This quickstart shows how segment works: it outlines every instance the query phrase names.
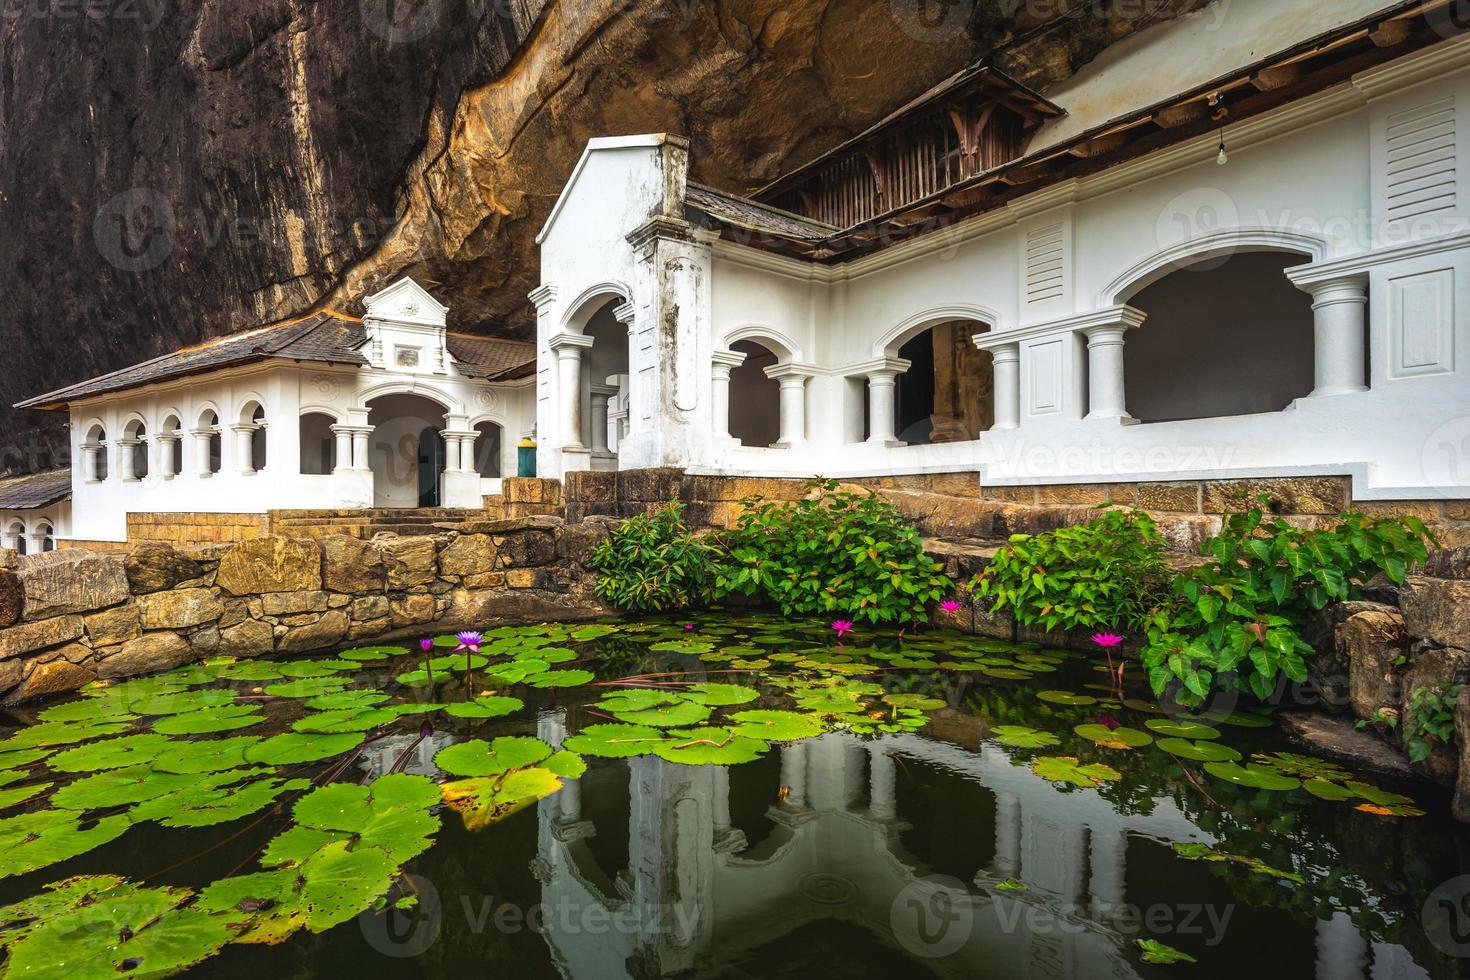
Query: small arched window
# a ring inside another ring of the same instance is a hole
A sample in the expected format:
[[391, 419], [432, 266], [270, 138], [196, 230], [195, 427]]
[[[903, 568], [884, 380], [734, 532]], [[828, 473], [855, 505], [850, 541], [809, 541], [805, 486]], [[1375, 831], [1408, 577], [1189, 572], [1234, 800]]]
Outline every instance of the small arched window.
[[149, 447], [146, 428], [143, 420], [131, 420], [124, 428], [122, 441], [119, 446], [119, 464], [121, 477], [125, 480], [141, 480], [149, 476]]
[[95, 483], [105, 481], [109, 473], [107, 439], [105, 429], [98, 424], [91, 427], [82, 446], [83, 466], [83, 482]]
[[204, 465], [200, 467], [200, 475], [205, 476], [220, 472], [222, 465], [222, 440], [218, 414], [211, 409], [206, 409], [200, 416], [197, 432], [203, 437], [207, 438], [207, 453], [201, 461]]
[[43, 522], [37, 525], [35, 535], [40, 541], [40, 551], [43, 552], [55, 551], [54, 531], [51, 523]]
[[25, 555], [27, 551], [27, 544], [25, 526], [20, 520], [14, 520], [7, 526], [5, 535], [7, 542], [18, 554]]
[[159, 432], [162, 474], [166, 480], [183, 473], [183, 450], [181, 424], [177, 415], [169, 415], [164, 421]]
[[326, 475], [331, 473], [336, 466], [335, 435], [332, 429], [337, 420], [326, 413], [309, 412], [302, 415], [299, 420], [300, 473], [304, 475]]
[[482, 478], [500, 478], [502, 474], [502, 427], [492, 422], [483, 422], [474, 426], [478, 436], [475, 445], [475, 469]]
[[266, 414], [260, 403], [252, 400], [242, 408], [239, 418], [239, 423], [235, 430], [237, 439], [248, 440], [248, 446], [240, 445], [237, 457], [241, 470], [246, 473], [259, 472], [265, 468], [267, 460]]

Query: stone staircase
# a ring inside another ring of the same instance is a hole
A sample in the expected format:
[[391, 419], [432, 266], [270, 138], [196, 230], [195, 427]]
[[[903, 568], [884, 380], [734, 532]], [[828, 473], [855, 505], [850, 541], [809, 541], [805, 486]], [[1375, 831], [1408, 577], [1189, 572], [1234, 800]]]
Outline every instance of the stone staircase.
[[427, 508], [399, 509], [375, 508], [359, 510], [287, 510], [270, 512], [270, 533], [288, 537], [320, 539], [332, 535], [348, 535], [362, 540], [386, 532], [407, 536], [435, 534], [468, 521], [486, 519], [487, 513], [482, 509]]

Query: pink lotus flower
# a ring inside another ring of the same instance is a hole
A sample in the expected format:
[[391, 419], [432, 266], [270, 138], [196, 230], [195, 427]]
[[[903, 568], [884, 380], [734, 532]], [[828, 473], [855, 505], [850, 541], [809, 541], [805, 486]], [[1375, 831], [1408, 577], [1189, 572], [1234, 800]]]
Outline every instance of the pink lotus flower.
[[1091, 642], [1103, 648], [1110, 648], [1120, 646], [1124, 641], [1124, 637], [1118, 634], [1099, 632], [1090, 637]]
[[955, 600], [945, 600], [939, 604], [939, 609], [946, 613], [951, 614], [959, 612], [962, 608], [962, 604]]
[[433, 638], [424, 638], [420, 640], [420, 644], [421, 651], [427, 654], [432, 650], [434, 643]]
[[456, 634], [459, 644], [456, 648], [456, 652], [468, 650], [474, 653], [478, 653], [483, 637], [480, 632], [472, 631], [467, 631]]
[[845, 620], [836, 620], [831, 623], [831, 627], [837, 634], [838, 639], [840, 640], [854, 630], [854, 622]]
[[1120, 722], [1114, 717], [1107, 715], [1103, 715], [1095, 718], [1095, 723], [1107, 728], [1110, 731], [1115, 730], [1120, 727]]
[[684, 629], [686, 632], [695, 630], [697, 626], [693, 623], [687, 623], [684, 625]]

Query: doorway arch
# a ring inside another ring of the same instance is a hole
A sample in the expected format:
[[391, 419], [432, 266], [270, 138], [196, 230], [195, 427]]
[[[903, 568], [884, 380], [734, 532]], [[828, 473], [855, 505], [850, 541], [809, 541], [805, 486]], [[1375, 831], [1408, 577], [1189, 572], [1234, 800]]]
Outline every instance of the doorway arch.
[[446, 426], [446, 406], [420, 394], [390, 393], [367, 401], [369, 424], [373, 429], [369, 455], [373, 478], [375, 508], [439, 507], [442, 497], [446, 454], [442, 433]]

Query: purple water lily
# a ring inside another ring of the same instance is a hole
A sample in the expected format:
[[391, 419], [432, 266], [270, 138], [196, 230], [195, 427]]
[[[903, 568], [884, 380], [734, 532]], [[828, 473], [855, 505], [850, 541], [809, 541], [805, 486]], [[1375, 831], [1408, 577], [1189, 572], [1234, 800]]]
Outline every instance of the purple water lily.
[[946, 600], [939, 603], [938, 609], [948, 614], [954, 614], [960, 611], [963, 607], [959, 601], [953, 600]]
[[1100, 631], [1089, 637], [1092, 642], [1103, 649], [1107, 658], [1110, 677], [1115, 678], [1117, 685], [1121, 688], [1123, 682], [1124, 662], [1119, 662], [1115, 668], [1111, 653], [1112, 648], [1120, 646], [1124, 641], [1124, 637], [1116, 633]]
[[836, 632], [839, 643], [846, 635], [854, 630], [854, 622], [847, 620], [836, 620], [831, 623], [831, 628]]
[[483, 636], [480, 632], [474, 631], [465, 631], [457, 634], [457, 639], [459, 644], [456, 648], [456, 652], [464, 650], [468, 650], [478, 653], [479, 647], [483, 640]]

